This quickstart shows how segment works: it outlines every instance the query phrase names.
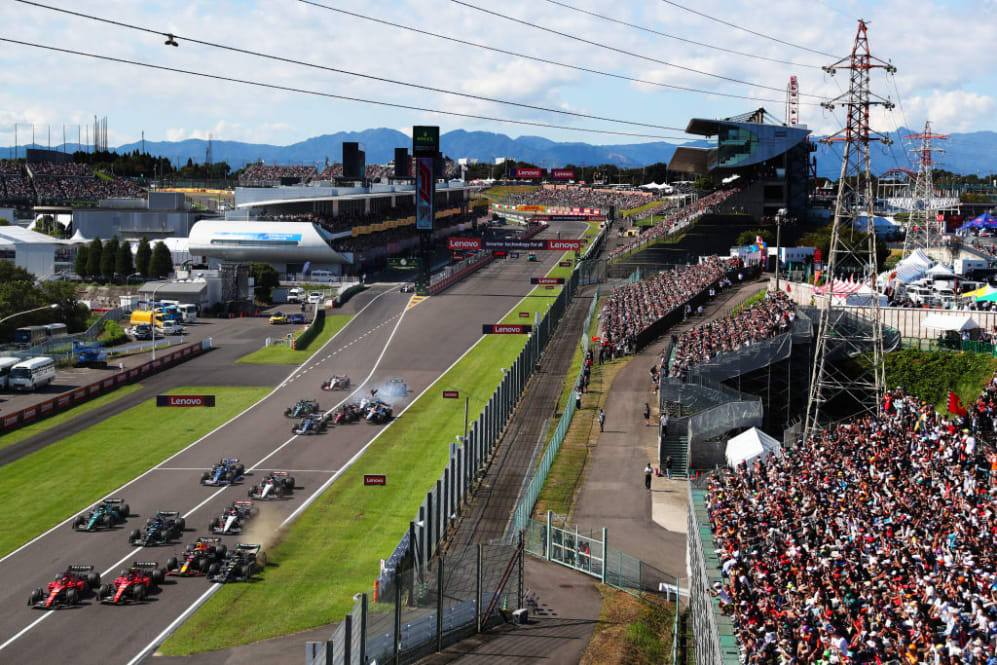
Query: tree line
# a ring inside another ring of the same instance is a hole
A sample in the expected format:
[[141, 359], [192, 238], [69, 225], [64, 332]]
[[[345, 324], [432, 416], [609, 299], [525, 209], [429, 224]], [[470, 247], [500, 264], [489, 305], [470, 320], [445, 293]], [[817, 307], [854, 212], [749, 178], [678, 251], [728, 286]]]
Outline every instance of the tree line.
[[88, 244], [78, 248], [73, 270], [82, 278], [98, 281], [113, 281], [117, 279], [125, 279], [135, 274], [145, 277], [164, 278], [174, 269], [170, 249], [161, 241], [157, 241], [153, 247], [144, 236], [139, 243], [133, 260], [130, 244], [114, 236], [104, 243], [100, 238], [95, 238]]
[[[9, 340], [13, 337], [13, 333], [18, 327], [56, 323], [65, 323], [71, 333], [85, 330], [90, 312], [86, 306], [78, 301], [74, 283], [55, 281], [37, 283], [34, 275], [9, 261], [0, 261], [0, 320], [9, 316], [37, 308], [45, 308], [40, 311], [18, 315], [5, 322], [0, 324], [0, 339]], [[59, 304], [58, 308], [47, 308], [45, 305]]]

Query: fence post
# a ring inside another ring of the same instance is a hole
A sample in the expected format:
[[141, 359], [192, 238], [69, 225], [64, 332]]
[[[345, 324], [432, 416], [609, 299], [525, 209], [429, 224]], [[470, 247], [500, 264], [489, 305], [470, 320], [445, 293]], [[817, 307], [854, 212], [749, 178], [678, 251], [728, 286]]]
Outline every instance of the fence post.
[[419, 564], [416, 545], [415, 524], [414, 520], [409, 523], [409, 540], [410, 558], [412, 562], [413, 573], [411, 577], [410, 590], [410, 597], [409, 601], [410, 605], [414, 603], [417, 596], [416, 590], [418, 576], [415, 573], [415, 569]]
[[434, 516], [433, 495], [432, 491], [427, 493], [426, 506], [426, 519], [425, 524], [426, 534], [425, 538], [426, 542], [426, 546], [424, 551], [425, 555], [425, 561], [428, 563], [436, 546], [433, 540], [433, 531], [435, 520]]
[[551, 533], [552, 521], [552, 513], [549, 509], [546, 514], [545, 555], [545, 559], [550, 562], [551, 556], [551, 551], [552, 537]]
[[434, 521], [434, 550], [438, 550], [443, 532], [442, 520], [443, 518], [443, 509], [442, 482], [438, 479], [436, 482], [436, 518]]
[[400, 665], [401, 621], [401, 575], [396, 567], [394, 578], [395, 595], [394, 622], [393, 657], [395, 665]]
[[467, 475], [467, 467], [466, 462], [467, 458], [466, 451], [466, 447], [467, 443], [465, 439], [457, 449], [457, 463], [456, 465], [458, 477], [457, 490], [457, 500], [456, 505], [459, 513], [466, 497]]
[[602, 584], [606, 584], [607, 580], [608, 554], [607, 556], [608, 548], [608, 533], [607, 528], [603, 527], [602, 530], [602, 556], [603, 560], [601, 580]]
[[420, 524], [418, 536], [418, 559], [420, 571], [424, 563], [428, 562], [428, 558], [426, 555], [426, 527], [427, 525], [426, 504], [425, 502], [419, 507], [418, 518]]
[[444, 575], [445, 557], [441, 556], [438, 560], [437, 573], [437, 600], [436, 635], [436, 651], [439, 652], [443, 650], [443, 618], [444, 586]]
[[363, 593], [361, 597], [361, 623], [359, 651], [359, 664], [365, 665], [367, 661], [366, 654], [368, 610], [368, 593]]
[[482, 554], [483, 544], [478, 542], [476, 552], [476, 561], [475, 606], [475, 618], [476, 630], [479, 634], [482, 630], [481, 621], [482, 584]]
[[[445, 536], [450, 524], [451, 506], [450, 498], [451, 492], [451, 469], [452, 465], [449, 461], [445, 468], [443, 476], [443, 496], [441, 502], [441, 510], [442, 514], [441, 521], [441, 539], [446, 537]], [[451, 463], [453, 458], [451, 457]]]
[[343, 665], [350, 665], [351, 661], [352, 635], [352, 614], [346, 614], [344, 618], [344, 638], [343, 661]]
[[517, 596], [517, 602], [516, 609], [521, 609], [524, 605], [524, 561], [525, 557], [524, 534], [521, 528], [518, 533], [518, 573]]

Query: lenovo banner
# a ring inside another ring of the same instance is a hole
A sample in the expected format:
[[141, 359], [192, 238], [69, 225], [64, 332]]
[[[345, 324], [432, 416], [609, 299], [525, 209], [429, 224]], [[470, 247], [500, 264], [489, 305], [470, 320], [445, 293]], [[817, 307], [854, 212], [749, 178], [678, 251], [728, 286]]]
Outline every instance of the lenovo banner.
[[482, 324], [482, 334], [528, 334], [532, 332], [532, 325], [524, 324]]
[[575, 174], [574, 170], [568, 169], [553, 169], [551, 175], [553, 179], [567, 179], [572, 180], [575, 178]]
[[492, 250], [542, 250], [565, 251], [580, 250], [582, 246], [582, 239], [549, 239], [505, 240], [499, 239], [483, 241], [477, 238], [449, 237], [448, 242], [448, 248], [452, 250], [477, 250], [481, 249]]
[[532, 221], [557, 222], [573, 221], [600, 222], [605, 221], [605, 217], [599, 215], [577, 214], [536, 214], [531, 217]]
[[478, 250], [482, 249], [482, 240], [478, 238], [470, 238], [450, 237], [448, 240], [448, 248], [452, 250]]
[[459, 399], [459, 391], [453, 390], [444, 390], [442, 394], [444, 399]]
[[538, 277], [534, 277], [530, 279], [532, 285], [557, 285], [566, 283], [564, 278]]
[[551, 239], [546, 241], [547, 245], [546, 249], [557, 251], [569, 251], [573, 250], [576, 251], [581, 249], [582, 245], [582, 240], [578, 239], [574, 240]]
[[363, 482], [364, 486], [386, 486], [386, 475], [380, 474], [365, 474], [363, 478]]
[[538, 168], [518, 168], [514, 170], [514, 177], [520, 179], [538, 179], [542, 177], [542, 169]]
[[215, 395], [157, 395], [156, 400], [157, 407], [215, 407]]

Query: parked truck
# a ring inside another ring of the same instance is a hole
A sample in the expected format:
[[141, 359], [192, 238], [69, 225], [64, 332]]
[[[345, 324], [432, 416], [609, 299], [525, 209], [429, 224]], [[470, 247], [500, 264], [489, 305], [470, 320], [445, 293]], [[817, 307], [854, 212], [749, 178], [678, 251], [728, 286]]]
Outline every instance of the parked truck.
[[140, 324], [157, 325], [162, 323], [162, 317], [150, 310], [135, 310], [131, 312], [130, 325], [134, 327]]
[[85, 344], [74, 340], [73, 347], [74, 367], [88, 367], [102, 369], [107, 368], [107, 361], [108, 357], [106, 349], [99, 344]]

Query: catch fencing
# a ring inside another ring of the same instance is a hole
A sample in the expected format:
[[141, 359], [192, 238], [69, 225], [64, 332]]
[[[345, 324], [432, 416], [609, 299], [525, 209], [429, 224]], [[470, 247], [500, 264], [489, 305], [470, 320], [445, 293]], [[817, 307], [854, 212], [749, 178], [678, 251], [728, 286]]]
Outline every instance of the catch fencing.
[[195, 357], [212, 348], [212, 339], [208, 338], [199, 342], [163, 354], [159, 357], [136, 367], [121, 371], [88, 385], [79, 387], [18, 411], [5, 414], [0, 419], [0, 434], [4, 434], [21, 426], [29, 424], [64, 411], [95, 397], [109, 392], [127, 383], [132, 383], [152, 374]]

